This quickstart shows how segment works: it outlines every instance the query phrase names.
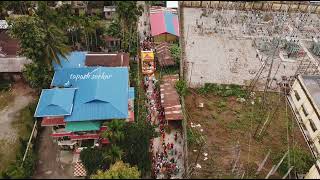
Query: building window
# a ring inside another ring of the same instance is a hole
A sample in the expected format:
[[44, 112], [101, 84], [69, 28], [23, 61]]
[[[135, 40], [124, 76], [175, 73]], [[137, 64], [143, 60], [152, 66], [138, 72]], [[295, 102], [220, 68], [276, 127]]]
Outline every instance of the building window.
[[309, 121], [311, 128], [313, 131], [314, 132], [317, 130], [316, 126], [311, 118], [310, 120], [309, 118]]
[[301, 99], [297, 91], [295, 90], [294, 89], [294, 93], [297, 100], [298, 101]]
[[302, 110], [305, 116], [308, 116], [309, 115], [304, 106], [302, 104], [301, 108], [302, 106]]

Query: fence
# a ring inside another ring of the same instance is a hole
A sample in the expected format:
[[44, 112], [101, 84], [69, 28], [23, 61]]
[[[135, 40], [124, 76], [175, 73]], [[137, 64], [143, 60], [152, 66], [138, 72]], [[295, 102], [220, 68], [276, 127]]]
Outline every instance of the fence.
[[313, 13], [320, 14], [320, 9], [318, 4], [316, 3], [296, 3], [274, 2], [263, 2], [259, 1], [243, 2], [218, 1], [217, 1], [182, 1], [180, 7], [186, 7], [207, 8], [227, 9], [238, 10], [253, 10], [274, 11], [279, 11], [288, 10], [288, 12], [308, 12]]
[[32, 140], [35, 139], [37, 137], [38, 129], [38, 125], [37, 127], [38, 122], [39, 121], [35, 120], [32, 131], [30, 135], [28, 143], [24, 154], [22, 163], [24, 162], [27, 156], [28, 152], [30, 148], [33, 144], [34, 141]]

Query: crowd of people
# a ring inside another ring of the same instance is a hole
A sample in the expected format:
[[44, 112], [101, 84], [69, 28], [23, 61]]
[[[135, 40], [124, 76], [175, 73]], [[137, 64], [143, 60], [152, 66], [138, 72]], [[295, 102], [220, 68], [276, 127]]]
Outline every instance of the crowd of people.
[[156, 131], [160, 132], [160, 141], [154, 142], [153, 140], [150, 144], [150, 149], [152, 153], [152, 160], [153, 178], [171, 178], [176, 175], [181, 171], [181, 167], [177, 163], [179, 159], [182, 159], [182, 150], [178, 149], [176, 143], [182, 143], [182, 137], [181, 132], [177, 132], [170, 138], [165, 136], [169, 136], [165, 130], [168, 125], [165, 119], [164, 109], [161, 105], [161, 99], [159, 90], [157, 90], [156, 85], [157, 81], [153, 73], [150, 75], [145, 75], [143, 83], [147, 96], [147, 100], [145, 103], [148, 110], [147, 120], [153, 125], [157, 126]]

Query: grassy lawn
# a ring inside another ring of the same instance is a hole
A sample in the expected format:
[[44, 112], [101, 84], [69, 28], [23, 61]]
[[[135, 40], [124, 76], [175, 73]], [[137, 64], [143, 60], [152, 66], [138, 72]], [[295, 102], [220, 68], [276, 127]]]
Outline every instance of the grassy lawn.
[[15, 121], [12, 122], [12, 127], [16, 130], [18, 138], [13, 142], [8, 141], [4, 140], [0, 140], [1, 145], [0, 148], [0, 173], [5, 171], [8, 166], [16, 161], [16, 159], [23, 156], [25, 149], [26, 146], [33, 127], [34, 122], [33, 117], [33, 112], [32, 108], [34, 108], [35, 104], [31, 103], [17, 114], [15, 118]]
[[[255, 93], [254, 98], [248, 99], [244, 102], [240, 102], [238, 96], [243, 96], [243, 92], [236, 86], [231, 88], [219, 88], [208, 90], [201, 89], [199, 90], [189, 89], [189, 92], [185, 99], [188, 123], [188, 148], [189, 164], [193, 164], [197, 158], [200, 146], [195, 142], [201, 135], [205, 141], [203, 148], [202, 153], [208, 153], [208, 159], [204, 160], [204, 154], [200, 155], [197, 163], [201, 165], [201, 168], [196, 168], [191, 178], [241, 178], [242, 174], [246, 178], [264, 178], [268, 173], [273, 165], [277, 164], [288, 149], [288, 142], [290, 149], [290, 159], [291, 165], [295, 166], [294, 172], [306, 173], [312, 165], [312, 160], [311, 155], [300, 131], [294, 119], [289, 106], [288, 105], [286, 114], [286, 105], [285, 97], [276, 93], [267, 93], [265, 103], [262, 102], [262, 93]], [[288, 169], [288, 158], [286, 158], [273, 177], [282, 177]], [[270, 148], [271, 153], [264, 167], [259, 175], [255, 175], [259, 165], [265, 157]], [[260, 136], [252, 137], [253, 134], [258, 134], [268, 115], [270, 120], [266, 125], [266, 130], [262, 132]], [[232, 170], [238, 155], [238, 149], [241, 149], [240, 156], [237, 167], [232, 174]], [[200, 124], [201, 127], [191, 127], [191, 122], [195, 125]], [[204, 108], [198, 107], [199, 103], [204, 103]], [[287, 130], [288, 128], [289, 142], [287, 139]], [[226, 92], [227, 89], [232, 92]]]

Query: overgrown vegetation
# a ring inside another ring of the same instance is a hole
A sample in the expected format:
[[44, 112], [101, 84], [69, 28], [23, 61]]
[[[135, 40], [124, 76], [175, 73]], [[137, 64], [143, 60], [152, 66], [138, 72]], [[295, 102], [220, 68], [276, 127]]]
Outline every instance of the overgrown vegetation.
[[[33, 144], [35, 143], [33, 140], [28, 152], [28, 153], [24, 162], [22, 163], [23, 158], [27, 145], [29, 139], [31, 134], [34, 122], [33, 114], [35, 110], [36, 104], [32, 103], [21, 111], [17, 117], [17, 120], [12, 123], [12, 125], [17, 131], [19, 141], [12, 144], [8, 144], [8, 147], [3, 149], [7, 155], [0, 158], [0, 163], [1, 161], [2, 168], [6, 168], [1, 172], [1, 176], [4, 178], [16, 179], [19, 178], [30, 178], [33, 174], [37, 157], [34, 150], [35, 148]], [[7, 154], [16, 154], [16, 157], [14, 158], [10, 155]], [[6, 167], [4, 163], [7, 163], [10, 162]], [[7, 148], [11, 148], [10, 149], [9, 153]]]
[[195, 146], [200, 144], [201, 140], [200, 141], [201, 137], [201, 134], [196, 130], [192, 129], [192, 127], [188, 127], [187, 130], [187, 140], [188, 146]]
[[[295, 164], [294, 165], [294, 170], [299, 174], [303, 174], [309, 171], [309, 170], [315, 162], [315, 161], [310, 153], [305, 151], [306, 150], [301, 149], [301, 147], [296, 146], [292, 148], [291, 148], [289, 152], [290, 157], [286, 156], [286, 157], [280, 166], [278, 170], [282, 175], [286, 174], [289, 168], [290, 168], [288, 164], [288, 159], [290, 158], [291, 165]], [[275, 155], [272, 160], [274, 164], [277, 164], [282, 158], [286, 151], [282, 151], [279, 153], [275, 154]]]
[[15, 96], [13, 96], [11, 91], [0, 91], [0, 110], [1, 110], [6, 107], [9, 103], [13, 101], [14, 97]]
[[179, 45], [179, 43], [174, 43], [170, 45], [170, 50], [172, 57], [177, 65], [179, 66], [180, 65], [181, 53], [181, 49]]
[[[205, 161], [200, 157], [198, 163], [203, 167], [200, 169], [196, 169], [192, 178], [216, 178], [229, 177], [240, 178], [244, 170], [246, 178], [264, 178], [272, 167], [278, 163], [287, 150], [289, 142], [290, 148], [290, 165], [294, 166], [293, 172], [306, 173], [313, 164], [312, 158], [302, 135], [293, 118], [289, 107], [286, 112], [285, 97], [281, 96], [277, 93], [267, 93], [265, 102], [262, 101], [263, 94], [257, 92], [253, 93], [245, 99], [239, 98], [242, 94], [242, 89], [237, 87], [235, 92], [226, 94], [222, 92], [225, 87], [215, 87], [211, 89], [207, 87], [202, 89], [203, 94], [198, 94], [192, 88], [186, 98], [186, 112], [190, 122], [193, 122], [193, 127], [188, 126], [188, 138], [189, 162], [194, 161], [197, 157], [197, 152], [192, 151], [201, 147], [195, 142], [198, 137], [202, 135], [207, 143], [204, 148], [204, 152], [208, 153], [210, 157]], [[236, 170], [236, 173], [231, 173], [232, 166], [236, 155], [234, 150], [239, 142], [241, 149], [240, 162], [238, 163], [245, 167], [240, 170]], [[259, 175], [255, 175], [258, 166], [255, 162], [261, 162], [266, 155], [270, 148], [272, 152], [265, 167]], [[288, 158], [286, 158], [273, 177], [282, 177], [288, 170]], [[269, 119], [260, 135], [260, 131], [269, 115]], [[202, 108], [197, 108], [199, 103], [205, 104]], [[287, 128], [289, 133], [289, 137], [287, 140]], [[202, 126], [197, 127], [198, 123]], [[250, 142], [250, 151], [248, 148]]]
[[176, 82], [175, 87], [178, 93], [181, 97], [183, 97], [187, 94], [188, 88], [187, 90], [187, 85], [185, 80], [180, 80]]
[[246, 93], [241, 86], [233, 84], [227, 85], [218, 84], [210, 83], [205, 83], [205, 85], [204, 86], [197, 89], [197, 92], [200, 94], [205, 94], [212, 93], [212, 94], [224, 97], [236, 96], [237, 97], [245, 97]]

